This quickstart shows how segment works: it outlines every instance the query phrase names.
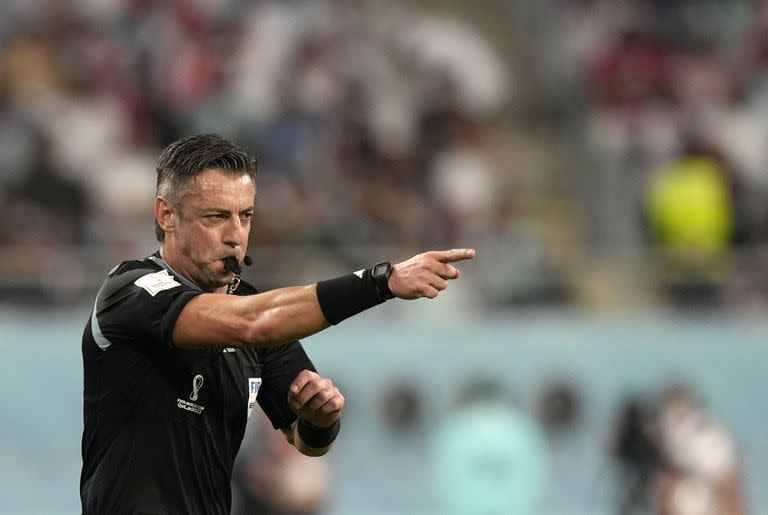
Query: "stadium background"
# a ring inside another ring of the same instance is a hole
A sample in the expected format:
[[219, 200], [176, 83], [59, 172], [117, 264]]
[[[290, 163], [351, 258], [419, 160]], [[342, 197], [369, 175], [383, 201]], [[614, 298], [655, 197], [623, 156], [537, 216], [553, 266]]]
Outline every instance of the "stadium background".
[[[764, 2], [732, 0], [357, 1], [137, 0], [7, 0], [0, 21], [0, 339], [4, 357], [0, 362], [0, 510], [7, 513], [76, 513], [82, 385], [79, 339], [96, 288], [107, 271], [120, 260], [154, 251], [151, 211], [154, 160], [165, 143], [196, 131], [218, 132], [243, 144], [258, 156], [261, 165], [251, 250], [255, 263], [245, 275], [260, 288], [315, 281], [388, 258], [394, 261], [426, 248], [475, 247], [479, 257], [462, 267], [463, 277], [435, 302], [392, 303], [305, 341], [317, 366], [340, 384], [349, 400], [343, 438], [321, 469], [293, 469], [295, 478], [315, 477], [317, 503], [326, 514], [448, 513], [435, 472], [437, 435], [468, 390], [497, 395], [526, 430], [494, 435], [527, 450], [510, 474], [540, 496], [532, 512], [522, 509], [524, 493], [506, 491], [507, 513], [612, 514], [631, 480], [613, 452], [622, 405], [637, 398], [653, 406], [667, 386], [683, 384], [698, 396], [735, 445], [749, 512], [767, 512], [768, 442], [763, 431], [768, 285], [763, 269], [768, 225], [768, 7]], [[259, 436], [251, 434], [246, 447], [258, 458]], [[484, 487], [457, 483], [466, 498]]]

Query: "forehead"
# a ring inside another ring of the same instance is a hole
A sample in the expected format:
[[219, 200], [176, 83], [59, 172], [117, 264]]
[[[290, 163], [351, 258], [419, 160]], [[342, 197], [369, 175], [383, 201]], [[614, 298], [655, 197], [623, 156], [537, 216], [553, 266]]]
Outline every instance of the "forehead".
[[207, 169], [196, 176], [189, 182], [185, 198], [185, 203], [190, 202], [199, 207], [240, 207], [244, 204], [252, 204], [255, 193], [255, 187], [248, 173], [235, 174], [214, 169]]

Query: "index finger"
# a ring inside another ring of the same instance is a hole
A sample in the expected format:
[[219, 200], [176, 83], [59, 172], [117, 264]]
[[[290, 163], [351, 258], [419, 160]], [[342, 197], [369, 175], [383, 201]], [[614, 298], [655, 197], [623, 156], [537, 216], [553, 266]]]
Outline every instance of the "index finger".
[[448, 263], [471, 259], [475, 256], [475, 249], [450, 249], [452, 250], [435, 251], [434, 254], [436, 260], [443, 263]]
[[308, 370], [304, 370], [299, 373], [292, 383], [289, 390], [289, 395], [296, 395], [303, 389], [306, 384], [312, 380], [320, 377], [318, 373]]

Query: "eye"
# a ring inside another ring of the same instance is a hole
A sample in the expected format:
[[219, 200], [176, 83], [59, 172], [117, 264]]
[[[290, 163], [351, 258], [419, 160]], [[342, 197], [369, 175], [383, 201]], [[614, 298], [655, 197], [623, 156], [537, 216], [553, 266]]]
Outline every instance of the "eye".
[[208, 219], [215, 220], [222, 220], [226, 218], [227, 217], [223, 214], [219, 213], [218, 214], [214, 214], [206, 215], [207, 220]]
[[248, 219], [249, 220], [253, 217], [253, 213], [251, 212], [245, 212], [247, 213], [243, 213], [242, 216], [244, 219]]

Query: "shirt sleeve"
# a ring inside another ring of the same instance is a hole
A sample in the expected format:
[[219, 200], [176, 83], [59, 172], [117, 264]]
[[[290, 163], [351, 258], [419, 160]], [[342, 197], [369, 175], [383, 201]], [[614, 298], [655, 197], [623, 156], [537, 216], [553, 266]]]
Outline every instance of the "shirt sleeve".
[[288, 394], [290, 386], [298, 374], [304, 370], [317, 371], [298, 340], [280, 346], [270, 347], [260, 351], [264, 361], [264, 368], [262, 374], [262, 385], [257, 398], [259, 405], [270, 420], [275, 429], [289, 428], [297, 417], [288, 404]]
[[97, 328], [105, 344], [156, 345], [171, 345], [171, 337], [176, 320], [188, 302], [203, 291], [182, 283], [164, 271], [142, 270], [134, 270], [130, 272], [109, 277], [96, 298], [94, 332]]

